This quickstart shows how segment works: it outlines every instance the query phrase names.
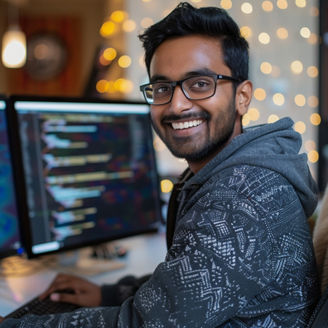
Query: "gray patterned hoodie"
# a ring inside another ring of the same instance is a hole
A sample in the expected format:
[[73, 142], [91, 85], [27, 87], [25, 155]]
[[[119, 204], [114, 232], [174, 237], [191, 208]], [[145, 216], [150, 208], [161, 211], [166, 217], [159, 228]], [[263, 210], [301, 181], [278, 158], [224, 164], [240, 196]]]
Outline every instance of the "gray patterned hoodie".
[[312, 309], [319, 295], [312, 243], [307, 219], [313, 212], [317, 203], [316, 186], [308, 170], [306, 154], [298, 154], [301, 144], [301, 137], [292, 129], [293, 121], [286, 118], [275, 123], [249, 128], [236, 138], [195, 175], [185, 174], [184, 179], [176, 187], [170, 204], [171, 212], [168, 223], [168, 251], [165, 261], [160, 263], [148, 280], [141, 285], [133, 296], [126, 299], [121, 305], [84, 309], [60, 315], [27, 316], [20, 320], [8, 319], [0, 327], [123, 327], [147, 327], [204, 328], [253, 327], [270, 328], [279, 327], [298, 328], [305, 327]]

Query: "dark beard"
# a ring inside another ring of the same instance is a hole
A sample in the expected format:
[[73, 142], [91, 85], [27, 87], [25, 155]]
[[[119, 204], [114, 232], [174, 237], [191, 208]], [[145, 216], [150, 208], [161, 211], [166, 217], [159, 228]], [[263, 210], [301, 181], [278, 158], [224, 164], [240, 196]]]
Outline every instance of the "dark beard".
[[[162, 140], [173, 155], [178, 158], [183, 158], [189, 162], [199, 162], [204, 160], [204, 159], [212, 157], [212, 155], [219, 152], [225, 145], [232, 135], [234, 131], [235, 122], [236, 116], [236, 110], [234, 105], [234, 101], [232, 101], [227, 115], [229, 115], [227, 122], [228, 126], [224, 129], [224, 133], [217, 140], [209, 141], [207, 145], [198, 151], [190, 153], [186, 153], [179, 151], [179, 147], [175, 147], [165, 141], [165, 139], [157, 128], [155, 124], [152, 124], [155, 131]], [[202, 118], [209, 122], [211, 118], [208, 112], [203, 112], [196, 115], [187, 115], [183, 118]], [[177, 120], [182, 118], [174, 115], [166, 117], [166, 120]], [[180, 139], [180, 143], [183, 145], [184, 141]]]
[[230, 125], [225, 134], [221, 136], [222, 137], [218, 140], [211, 142], [204, 148], [199, 151], [194, 153], [181, 156], [178, 152], [174, 152], [170, 149], [173, 155], [179, 158], [184, 158], [188, 162], [198, 162], [210, 157], [214, 154], [221, 150], [230, 138], [234, 131], [235, 120], [236, 112], [237, 111], [233, 110], [233, 114], [229, 121]]

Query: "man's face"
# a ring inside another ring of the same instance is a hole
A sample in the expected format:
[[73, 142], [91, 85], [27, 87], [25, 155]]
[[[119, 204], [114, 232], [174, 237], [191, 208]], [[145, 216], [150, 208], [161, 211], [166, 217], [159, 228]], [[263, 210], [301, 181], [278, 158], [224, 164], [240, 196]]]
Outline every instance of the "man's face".
[[[235, 122], [241, 118], [235, 111], [235, 94], [232, 81], [220, 80], [217, 83], [216, 93], [211, 98], [200, 100], [188, 100], [178, 85], [175, 89], [172, 100], [170, 104], [151, 106], [151, 112], [152, 122], [155, 130], [173, 154], [178, 157], [184, 158], [189, 162], [208, 162], [228, 142], [234, 134]], [[224, 64], [220, 41], [213, 38], [195, 35], [166, 40], [156, 50], [153, 56], [150, 67], [150, 82], [181, 80], [199, 72], [209, 72], [213, 74], [221, 74], [231, 76], [230, 69]]]

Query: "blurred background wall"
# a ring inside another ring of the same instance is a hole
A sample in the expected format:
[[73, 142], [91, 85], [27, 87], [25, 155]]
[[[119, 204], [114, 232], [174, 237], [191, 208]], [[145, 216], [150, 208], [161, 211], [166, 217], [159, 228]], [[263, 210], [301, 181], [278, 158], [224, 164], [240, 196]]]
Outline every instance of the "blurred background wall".
[[[173, 0], [0, 0], [0, 38], [8, 28], [14, 16], [11, 12], [18, 11], [18, 23], [27, 36], [27, 63], [21, 68], [6, 68], [0, 64], [0, 94], [25, 94], [98, 97], [112, 99], [142, 100], [138, 85], [148, 80], [143, 61], [143, 51], [137, 36], [146, 28], [163, 17], [181, 1]], [[326, 46], [320, 35], [320, 22], [328, 15], [320, 13], [320, 0], [189, 0], [194, 6], [221, 6], [240, 24], [242, 34], [246, 37], [250, 45], [250, 77], [254, 85], [253, 99], [248, 113], [243, 120], [244, 127], [273, 121], [289, 115], [295, 122], [294, 129], [301, 133], [303, 140], [302, 151], [307, 153], [311, 170], [316, 179], [319, 179], [318, 172], [319, 160], [328, 158], [328, 154], [319, 149], [319, 126], [327, 128], [327, 117], [322, 117], [320, 106], [320, 48]], [[155, 147], [157, 151], [159, 168], [162, 176], [177, 176], [186, 165], [184, 161], [173, 158], [159, 139], [155, 137]], [[320, 145], [323, 150], [326, 143]]]

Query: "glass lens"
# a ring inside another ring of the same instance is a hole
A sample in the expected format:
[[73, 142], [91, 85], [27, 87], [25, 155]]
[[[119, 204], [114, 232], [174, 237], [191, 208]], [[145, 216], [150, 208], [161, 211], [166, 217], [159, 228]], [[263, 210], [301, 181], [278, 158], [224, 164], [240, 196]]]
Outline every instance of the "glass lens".
[[170, 83], [166, 83], [165, 82], [161, 83], [155, 83], [151, 85], [152, 91], [153, 102], [156, 104], [160, 104], [162, 103], [169, 102], [171, 98], [172, 92], [172, 87]]
[[215, 84], [216, 82], [213, 76], [195, 76], [197, 77], [192, 77], [187, 79], [183, 81], [182, 86], [182, 87], [187, 94], [190, 99], [200, 99], [212, 96], [214, 94], [215, 90]]

